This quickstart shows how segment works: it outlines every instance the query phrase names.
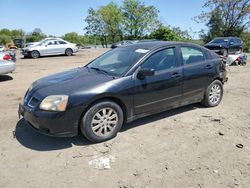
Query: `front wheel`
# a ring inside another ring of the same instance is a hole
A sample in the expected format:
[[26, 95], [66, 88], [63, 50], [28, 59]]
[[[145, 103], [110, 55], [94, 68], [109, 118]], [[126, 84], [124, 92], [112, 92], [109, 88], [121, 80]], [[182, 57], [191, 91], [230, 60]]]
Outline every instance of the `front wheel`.
[[82, 118], [80, 128], [83, 135], [89, 140], [93, 142], [100, 142], [111, 139], [111, 138], [115, 137], [122, 126], [123, 122], [123, 112], [120, 106], [117, 104], [111, 101], [103, 101], [97, 103], [90, 107]]
[[31, 51], [30, 54], [32, 58], [39, 58], [40, 54], [38, 51], [34, 50], [35, 51]]
[[223, 94], [223, 86], [221, 82], [222, 81], [216, 80], [212, 82], [207, 88], [205, 92], [204, 98], [202, 102], [202, 104], [208, 107], [213, 107], [217, 106], [221, 102]]
[[71, 56], [73, 53], [72, 49], [69, 49], [69, 48], [65, 50], [65, 54], [68, 56]]

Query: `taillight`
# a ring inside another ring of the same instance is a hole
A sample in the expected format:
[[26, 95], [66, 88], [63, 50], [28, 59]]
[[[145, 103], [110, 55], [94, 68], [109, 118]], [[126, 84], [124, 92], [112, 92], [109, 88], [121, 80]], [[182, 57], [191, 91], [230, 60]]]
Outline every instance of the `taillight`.
[[3, 60], [10, 60], [11, 58], [11, 56], [7, 54], [5, 54], [3, 58]]

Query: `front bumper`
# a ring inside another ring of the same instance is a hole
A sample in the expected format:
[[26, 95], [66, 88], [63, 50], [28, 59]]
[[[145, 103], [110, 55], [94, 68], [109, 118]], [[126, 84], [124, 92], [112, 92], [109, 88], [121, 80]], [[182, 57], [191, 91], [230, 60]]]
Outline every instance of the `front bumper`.
[[51, 136], [62, 137], [72, 137], [77, 135], [78, 133], [79, 118], [80, 118], [78, 109], [74, 109], [63, 112], [55, 112], [39, 110], [36, 110], [24, 105], [20, 104], [19, 103], [18, 115], [23, 117], [28, 124], [35, 130], [43, 134]]
[[21, 54], [22, 52], [22, 55], [27, 56], [29, 55], [29, 51], [27, 50], [22, 50]]

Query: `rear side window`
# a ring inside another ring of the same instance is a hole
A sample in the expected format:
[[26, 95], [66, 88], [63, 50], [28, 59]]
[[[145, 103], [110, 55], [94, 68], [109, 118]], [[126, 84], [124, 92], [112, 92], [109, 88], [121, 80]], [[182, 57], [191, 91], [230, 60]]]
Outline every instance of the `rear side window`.
[[205, 60], [205, 56], [202, 50], [198, 49], [199, 48], [189, 47], [181, 47], [182, 56], [184, 64], [192, 64], [201, 62]]
[[236, 42], [237, 44], [241, 44], [241, 39], [236, 38]]
[[142, 68], [153, 69], [156, 71], [159, 71], [169, 69], [176, 67], [176, 63], [175, 52], [174, 48], [169, 48], [167, 49], [162, 50], [158, 52], [157, 52], [151, 56], [143, 63]]
[[68, 44], [66, 42], [62, 41], [58, 41], [59, 44]]

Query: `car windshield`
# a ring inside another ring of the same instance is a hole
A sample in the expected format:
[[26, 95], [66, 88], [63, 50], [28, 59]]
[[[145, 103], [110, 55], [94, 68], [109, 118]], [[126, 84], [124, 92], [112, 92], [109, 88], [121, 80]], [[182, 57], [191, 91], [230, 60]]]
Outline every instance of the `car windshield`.
[[87, 67], [113, 75], [120, 76], [123, 74], [135, 63], [149, 51], [147, 49], [129, 48], [117, 48], [112, 50], [111, 50], [96, 59], [90, 63]]
[[39, 45], [40, 46], [44, 45], [49, 41], [53, 39], [43, 39], [37, 42], [39, 42], [38, 46]]
[[217, 38], [215, 39], [208, 43], [218, 44], [221, 43], [228, 43], [229, 40], [225, 38]]

